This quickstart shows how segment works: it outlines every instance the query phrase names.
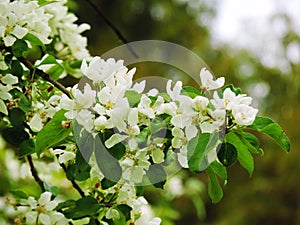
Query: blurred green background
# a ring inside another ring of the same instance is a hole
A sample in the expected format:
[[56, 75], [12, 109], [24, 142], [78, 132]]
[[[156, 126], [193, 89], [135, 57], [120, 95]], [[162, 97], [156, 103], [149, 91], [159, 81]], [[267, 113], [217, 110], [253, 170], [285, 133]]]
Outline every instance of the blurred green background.
[[[164, 219], [162, 225], [172, 224], [181, 225], [185, 224], [198, 225], [202, 224], [227, 225], [287, 225], [300, 224], [300, 156], [299, 152], [300, 142], [299, 136], [300, 112], [300, 94], [299, 90], [300, 80], [299, 74], [300, 70], [299, 51], [300, 38], [297, 31], [300, 27], [295, 27], [289, 14], [283, 10], [275, 12], [267, 19], [262, 35], [255, 36], [251, 36], [256, 30], [244, 31], [243, 35], [237, 35], [236, 40], [246, 37], [255, 44], [248, 49], [236, 47], [234, 40], [225, 44], [217, 40], [223, 38], [213, 36], [214, 22], [220, 12], [217, 7], [223, 1], [185, 0], [99, 0], [94, 1], [129, 41], [146, 40], [150, 39], [167, 41], [179, 44], [191, 50], [201, 57], [213, 71], [216, 76], [225, 76], [227, 83], [233, 83], [247, 93], [253, 97], [256, 105], [264, 116], [269, 116], [282, 126], [291, 140], [292, 146], [290, 154], [286, 154], [266, 136], [259, 137], [265, 152], [263, 157], [257, 156], [255, 162], [255, 171], [250, 180], [247, 173], [238, 164], [229, 169], [229, 176], [224, 197], [219, 204], [212, 204], [206, 194], [205, 185], [198, 181], [206, 182], [206, 176], [201, 174], [196, 176], [183, 171], [177, 175], [183, 178], [183, 184], [172, 183], [172, 185], [182, 185], [185, 190], [184, 194], [177, 196], [171, 196], [158, 190], [149, 190], [146, 195], [151, 203], [155, 205], [156, 213]], [[85, 32], [89, 40], [89, 49], [92, 55], [101, 55], [107, 51], [122, 44], [113, 32], [86, 1], [82, 0], [73, 5], [73, 9], [79, 17], [81, 22], [86, 22], [92, 25], [91, 31]], [[170, 67], [153, 63], [136, 64], [138, 77], [146, 76], [150, 74], [167, 74], [174, 73]], [[269, 66], [264, 56], [273, 57], [273, 61], [279, 62]], [[281, 29], [281, 34], [276, 36], [271, 29], [277, 26]], [[181, 79], [185, 85], [194, 85], [188, 81], [188, 76], [182, 76]], [[298, 57], [289, 57], [290, 51], [298, 53]], [[268, 48], [261, 48], [269, 39]], [[232, 24], [226, 24], [229, 28]]]

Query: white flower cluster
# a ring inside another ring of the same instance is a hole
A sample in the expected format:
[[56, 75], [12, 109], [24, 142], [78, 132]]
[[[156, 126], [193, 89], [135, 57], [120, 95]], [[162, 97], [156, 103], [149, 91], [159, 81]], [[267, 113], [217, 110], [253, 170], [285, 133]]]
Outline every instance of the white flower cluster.
[[19, 0], [10, 2], [9, 0], [3, 0], [0, 4], [0, 40], [2, 39], [5, 46], [9, 47], [13, 45], [17, 39], [23, 39], [27, 34], [31, 34], [37, 37], [43, 44], [47, 45], [54, 41], [55, 47], [57, 53], [56, 57], [66, 59], [64, 58], [82, 59], [89, 56], [89, 54], [86, 48], [87, 44], [87, 40], [86, 37], [81, 36], [81, 33], [91, 28], [88, 24], [82, 24], [78, 26], [75, 22], [77, 21], [77, 17], [73, 13], [68, 12], [68, 8], [63, 5], [67, 2], [66, 0], [60, 1], [54, 1], [47, 3], [43, 6], [39, 6], [38, 1], [33, 1]]
[[[71, 90], [73, 100], [64, 95], [60, 102], [61, 108], [69, 111], [64, 115], [70, 119], [74, 119], [89, 132], [98, 132], [114, 128], [115, 132], [105, 143], [106, 147], [110, 148], [120, 142], [125, 143], [128, 153], [121, 161], [124, 179], [139, 183], [150, 165], [150, 156], [154, 163], [163, 163], [165, 156], [163, 151], [166, 139], [162, 137], [148, 136], [146, 146], [139, 147], [139, 137], [142, 127], [150, 127], [154, 121], [161, 120], [163, 127], [172, 126], [172, 148], [179, 150], [177, 154], [178, 160], [182, 167], [188, 167], [187, 160], [187, 143], [199, 133], [212, 133], [226, 128], [227, 120], [231, 119], [236, 126], [246, 126], [252, 124], [258, 111], [250, 106], [252, 99], [244, 94], [236, 95], [230, 88], [226, 88], [221, 98], [221, 93], [216, 90], [222, 87], [225, 81], [223, 77], [214, 80], [212, 74], [204, 68], [199, 72], [203, 91], [214, 91], [212, 99], [200, 95], [193, 98], [184, 94], [182, 82], [178, 81], [172, 89], [171, 85], [172, 81], [168, 81], [166, 88], [168, 99], [162, 97], [156, 88], [142, 94], [145, 86], [145, 81], [133, 85], [132, 79], [135, 69], [128, 71], [121, 60], [117, 61], [111, 58], [105, 61], [99, 57], [95, 57], [88, 63], [84, 60], [81, 67], [82, 73], [92, 81], [93, 85], [86, 83], [82, 91], [76, 84]], [[126, 91], [132, 91], [140, 96], [137, 104], [132, 108], [126, 95]], [[167, 115], [171, 117], [169, 124], [165, 124], [160, 115]]]
[[17, 208], [18, 215], [24, 215], [26, 222], [26, 224], [31, 225], [35, 224], [54, 225], [52, 224], [60, 225], [64, 225], [68, 223], [68, 221], [62, 213], [54, 211], [55, 207], [58, 205], [59, 201], [55, 200], [57, 199], [51, 200], [52, 193], [48, 192], [44, 192], [44, 194], [43, 192], [38, 200], [37, 201], [34, 197], [30, 197], [19, 205]]

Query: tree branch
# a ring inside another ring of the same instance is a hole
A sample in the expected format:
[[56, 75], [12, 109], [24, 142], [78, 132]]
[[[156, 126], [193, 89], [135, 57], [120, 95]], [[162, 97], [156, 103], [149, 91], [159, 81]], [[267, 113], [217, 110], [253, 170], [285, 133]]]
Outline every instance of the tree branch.
[[43, 193], [44, 192], [46, 191], [44, 187], [43, 182], [38, 175], [38, 173], [33, 163], [31, 155], [28, 155], [27, 158], [31, 171], [33, 177], [40, 187]]
[[133, 50], [128, 41], [121, 32], [104, 14], [98, 5], [93, 2], [93, 0], [87, 0], [87, 1], [89, 4], [98, 14], [104, 21], [113, 31], [117, 36], [126, 46], [131, 53], [135, 58], [139, 58], [138, 57], [137, 53]]

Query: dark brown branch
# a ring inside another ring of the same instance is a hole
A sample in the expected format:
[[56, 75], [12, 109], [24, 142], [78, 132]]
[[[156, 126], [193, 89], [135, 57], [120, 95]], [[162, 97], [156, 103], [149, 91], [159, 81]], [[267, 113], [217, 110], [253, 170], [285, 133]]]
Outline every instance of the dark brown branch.
[[40, 187], [43, 193], [44, 192], [46, 191], [44, 187], [43, 182], [38, 175], [38, 173], [33, 163], [31, 155], [28, 155], [27, 158], [31, 171], [31, 173], [35, 180], [38, 184]]
[[133, 50], [128, 41], [121, 32], [104, 14], [98, 5], [93, 2], [93, 0], [87, 0], [87, 1], [90, 5], [98, 14], [104, 21], [113, 31], [122, 42], [126, 45], [128, 49], [135, 58], [139, 58], [138, 57], [137, 53]]
[[[81, 188], [80, 187], [76, 182], [76, 181], [72, 179], [73, 180], [70, 180], [73, 186], [77, 191], [80, 195], [81, 197], [85, 197], [85, 195]], [[66, 164], [61, 163], [63, 164], [60, 164], [60, 165], [64, 171], [66, 173], [67, 173], [67, 169], [65, 165]]]
[[52, 84], [57, 88], [67, 95], [70, 99], [71, 97], [69, 91], [60, 83], [57, 81], [53, 79], [46, 73], [41, 70], [33, 68], [33, 66], [30, 61], [22, 57], [18, 57], [18, 60], [24, 64], [31, 72], [35, 72], [36, 74]]

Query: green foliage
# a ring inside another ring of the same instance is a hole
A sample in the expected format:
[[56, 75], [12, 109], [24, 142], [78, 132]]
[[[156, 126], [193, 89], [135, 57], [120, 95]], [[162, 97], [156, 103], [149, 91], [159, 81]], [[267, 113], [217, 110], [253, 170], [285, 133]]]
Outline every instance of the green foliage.
[[85, 160], [80, 151], [77, 151], [76, 154], [75, 162], [71, 163], [68, 164], [67, 171], [67, 178], [70, 180], [75, 180], [82, 181], [86, 180], [90, 177], [90, 173], [91, 167], [86, 160]]
[[290, 151], [290, 141], [289, 139], [283, 130], [280, 126], [280, 125], [271, 120], [271, 119], [263, 117], [257, 117], [254, 122], [249, 128], [253, 129], [268, 135], [269, 136], [285, 151], [288, 152]]
[[43, 151], [47, 149], [55, 146], [59, 143], [61, 143], [64, 139], [68, 137], [72, 129], [72, 126], [63, 126], [62, 122], [67, 121], [67, 118], [63, 114], [67, 111], [61, 110], [55, 114], [50, 122], [45, 125], [41, 131], [37, 134], [36, 141], [35, 149], [38, 155], [40, 155]]
[[209, 134], [211, 133], [202, 133], [204, 134], [200, 134], [189, 141], [187, 148], [188, 150], [188, 163], [189, 167], [192, 172], [200, 172], [204, 170], [208, 167], [209, 164], [208, 164], [206, 156], [207, 156], [207, 153], [215, 147], [217, 143], [219, 138], [217, 133]]
[[96, 199], [90, 196], [86, 196], [86, 197], [81, 198], [76, 201], [71, 201], [69, 200], [65, 202], [59, 204], [56, 209], [62, 209], [63, 214], [67, 217], [65, 218], [74, 219], [80, 219], [88, 216], [92, 216], [98, 212], [101, 208], [101, 206]]
[[151, 183], [154, 187], [163, 189], [167, 179], [167, 175], [162, 165], [158, 164], [153, 164], [152, 166], [151, 164], [146, 174]]
[[217, 147], [218, 151], [218, 153], [217, 155], [220, 162], [226, 167], [231, 167], [237, 160], [237, 152], [236, 147], [229, 143], [222, 143]]

